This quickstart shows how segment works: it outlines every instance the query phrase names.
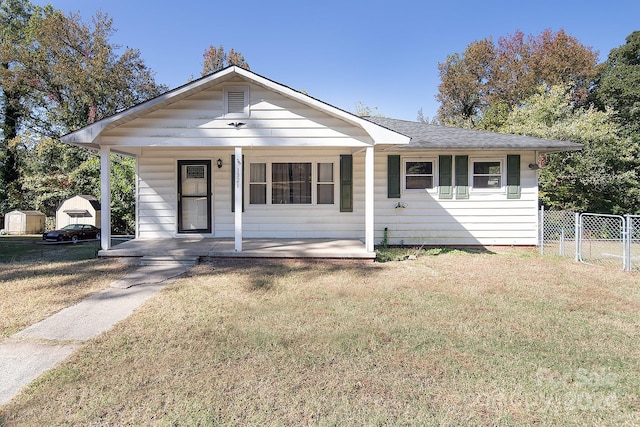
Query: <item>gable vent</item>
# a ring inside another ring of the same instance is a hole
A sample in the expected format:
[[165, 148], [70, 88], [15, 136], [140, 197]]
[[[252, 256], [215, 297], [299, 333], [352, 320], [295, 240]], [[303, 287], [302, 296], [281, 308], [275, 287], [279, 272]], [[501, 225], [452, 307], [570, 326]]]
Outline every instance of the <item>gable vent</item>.
[[230, 90], [227, 94], [227, 112], [234, 114], [243, 114], [245, 111], [245, 91], [242, 90], [238, 91], [232, 91]]
[[249, 118], [249, 86], [229, 86], [224, 88], [224, 113], [227, 118]]

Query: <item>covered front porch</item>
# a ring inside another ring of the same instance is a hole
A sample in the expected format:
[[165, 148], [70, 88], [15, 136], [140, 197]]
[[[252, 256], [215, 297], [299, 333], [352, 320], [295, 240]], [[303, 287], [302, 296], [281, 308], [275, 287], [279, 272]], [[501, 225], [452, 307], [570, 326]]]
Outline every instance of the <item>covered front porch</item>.
[[245, 239], [242, 243], [243, 251], [237, 251], [234, 238], [195, 238], [151, 239], [135, 239], [121, 243], [106, 250], [99, 251], [98, 256], [103, 257], [137, 258], [146, 257], [223, 257], [262, 258], [317, 258], [366, 259], [375, 259], [376, 255], [374, 251], [367, 251], [364, 243], [355, 239]]

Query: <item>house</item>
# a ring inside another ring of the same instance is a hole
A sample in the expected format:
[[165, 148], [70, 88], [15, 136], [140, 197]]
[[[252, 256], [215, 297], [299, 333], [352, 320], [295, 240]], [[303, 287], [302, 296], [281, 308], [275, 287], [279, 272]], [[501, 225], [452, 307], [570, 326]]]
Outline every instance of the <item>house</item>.
[[59, 229], [70, 224], [88, 224], [100, 228], [101, 224], [101, 206], [97, 198], [91, 195], [76, 195], [61, 202], [56, 211], [56, 228]]
[[231, 66], [62, 137], [63, 142], [98, 150], [101, 156], [102, 186], [102, 248], [110, 249], [109, 173], [111, 152], [129, 155], [137, 158], [136, 239], [149, 239], [193, 237], [233, 239], [235, 251], [242, 251], [243, 239], [311, 239], [360, 239], [369, 253], [380, 243], [414, 245], [535, 245], [537, 241], [538, 161], [540, 154], [581, 149], [581, 144], [452, 128], [385, 118], [356, 116], [253, 72]]

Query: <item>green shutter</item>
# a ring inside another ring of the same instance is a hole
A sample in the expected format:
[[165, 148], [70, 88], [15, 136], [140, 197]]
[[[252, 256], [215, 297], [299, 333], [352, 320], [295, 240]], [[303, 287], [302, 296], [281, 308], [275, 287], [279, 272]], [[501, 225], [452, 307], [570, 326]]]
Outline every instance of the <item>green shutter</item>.
[[507, 199], [519, 199], [521, 196], [520, 169], [520, 155], [507, 155]]
[[456, 199], [469, 199], [469, 189], [468, 156], [455, 156], [455, 175]]
[[[235, 155], [232, 155], [231, 158], [231, 211], [235, 213]], [[245, 208], [244, 207], [245, 200], [244, 197], [244, 193], [243, 191], [242, 198], [242, 211], [244, 212]], [[244, 155], [242, 156], [243, 160], [243, 173], [244, 171]]]
[[401, 185], [400, 159], [400, 155], [388, 155], [388, 198], [400, 198], [401, 196], [400, 183]]
[[352, 155], [340, 155], [340, 212], [353, 212], [353, 166]]
[[439, 158], [439, 199], [452, 199], [453, 195], [452, 174], [452, 155], [440, 155]]

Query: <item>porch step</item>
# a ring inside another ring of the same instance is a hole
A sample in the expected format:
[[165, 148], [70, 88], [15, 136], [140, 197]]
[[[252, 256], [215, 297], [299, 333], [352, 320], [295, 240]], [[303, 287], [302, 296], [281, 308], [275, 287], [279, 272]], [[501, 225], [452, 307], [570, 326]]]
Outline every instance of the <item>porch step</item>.
[[160, 265], [164, 266], [168, 265], [172, 265], [193, 266], [197, 264], [199, 257], [197, 256], [143, 256], [140, 260], [140, 266], [156, 266]]

